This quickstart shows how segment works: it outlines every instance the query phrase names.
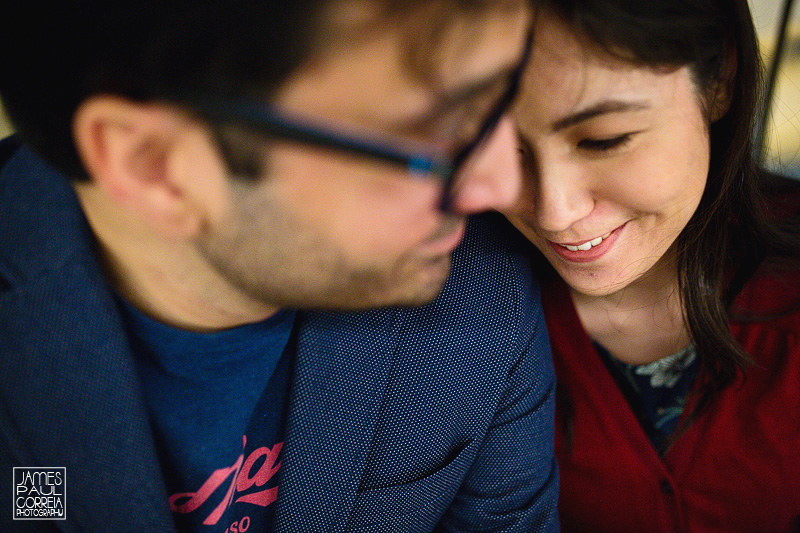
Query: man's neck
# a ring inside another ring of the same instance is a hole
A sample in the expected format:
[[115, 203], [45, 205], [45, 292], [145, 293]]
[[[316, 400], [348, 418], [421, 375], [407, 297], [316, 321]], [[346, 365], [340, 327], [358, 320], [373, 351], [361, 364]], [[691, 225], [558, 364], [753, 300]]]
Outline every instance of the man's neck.
[[225, 279], [206, 259], [191, 242], [158, 236], [130, 213], [121, 208], [110, 209], [109, 199], [103, 192], [90, 185], [78, 185], [76, 190], [85, 214], [100, 245], [105, 271], [110, 283], [122, 298], [151, 317], [169, 325], [193, 331], [214, 331], [259, 321], [274, 315], [279, 309], [251, 297]]

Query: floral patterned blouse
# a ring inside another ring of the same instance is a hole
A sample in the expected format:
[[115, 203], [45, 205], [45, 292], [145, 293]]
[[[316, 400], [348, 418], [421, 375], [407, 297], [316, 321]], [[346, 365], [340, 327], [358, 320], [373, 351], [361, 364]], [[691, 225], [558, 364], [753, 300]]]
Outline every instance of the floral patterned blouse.
[[685, 406], [688, 395], [697, 373], [698, 362], [693, 344], [680, 351], [645, 365], [629, 365], [614, 358], [600, 344], [594, 344], [616, 382], [628, 401], [655, 448], [662, 454], [666, 451], [670, 436], [675, 429]]

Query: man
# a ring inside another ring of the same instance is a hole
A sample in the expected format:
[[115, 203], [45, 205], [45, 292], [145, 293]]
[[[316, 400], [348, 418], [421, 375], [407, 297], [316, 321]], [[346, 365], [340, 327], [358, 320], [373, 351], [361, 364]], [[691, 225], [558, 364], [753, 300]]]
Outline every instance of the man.
[[[31, 12], [12, 24], [31, 53], [7, 57], [1, 93], [20, 135], [1, 144], [0, 196], [4, 225], [0, 239], [0, 374], [3, 483], [12, 482], [12, 467], [63, 468], [64, 502], [30, 499], [34, 478], [13, 477], [13, 500], [0, 515], [5, 524], [79, 531], [415, 531], [448, 530], [537, 531], [555, 529], [556, 474], [552, 453], [552, 369], [538, 302], [523, 261], [482, 216], [467, 222], [467, 216], [509, 205], [516, 197], [520, 179], [512, 126], [505, 114], [524, 58], [529, 13], [524, 2], [304, 1], [258, 3], [244, 0], [211, 4], [140, 2], [88, 8], [25, 5]], [[10, 522], [37, 506], [65, 510], [65, 520]]]

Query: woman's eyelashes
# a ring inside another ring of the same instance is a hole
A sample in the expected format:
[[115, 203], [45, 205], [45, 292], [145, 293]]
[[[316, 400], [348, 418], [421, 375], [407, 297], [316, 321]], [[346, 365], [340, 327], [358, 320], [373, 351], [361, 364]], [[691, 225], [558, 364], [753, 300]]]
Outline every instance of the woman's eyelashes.
[[[583, 138], [577, 142], [577, 148], [584, 150], [602, 153], [624, 148], [635, 136], [643, 131], [634, 131], [623, 134], [610, 137], [600, 138]], [[533, 151], [527, 143], [519, 137], [517, 147], [518, 154], [525, 158], [531, 157]]]
[[577, 144], [577, 147], [581, 149], [600, 152], [606, 152], [621, 148], [628, 144], [634, 135], [640, 132], [631, 132], [620, 135], [601, 139], [592, 139], [588, 138], [580, 140]]

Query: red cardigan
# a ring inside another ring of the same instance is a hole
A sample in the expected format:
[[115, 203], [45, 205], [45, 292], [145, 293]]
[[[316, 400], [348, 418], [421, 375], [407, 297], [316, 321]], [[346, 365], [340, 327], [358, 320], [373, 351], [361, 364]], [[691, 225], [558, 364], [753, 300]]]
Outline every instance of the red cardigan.
[[[559, 279], [545, 284], [542, 298], [553, 349], [560, 396], [567, 395], [569, 402], [557, 401], [556, 448], [561, 473], [560, 512], [563, 531], [612, 532], [737, 532], [756, 533], [800, 531], [800, 310], [800, 272], [780, 278], [761, 278], [751, 281], [737, 300], [737, 309], [754, 312], [795, 310], [783, 318], [759, 322], [732, 322], [733, 334], [757, 363], [745, 371], [676, 442], [662, 460], [656, 452], [581, 325], [565, 284]], [[562, 416], [569, 403], [573, 419], [571, 449], [567, 444]]]

